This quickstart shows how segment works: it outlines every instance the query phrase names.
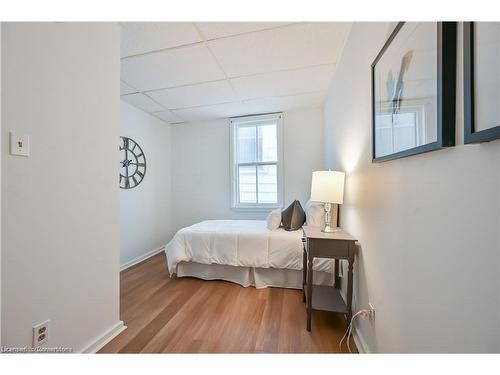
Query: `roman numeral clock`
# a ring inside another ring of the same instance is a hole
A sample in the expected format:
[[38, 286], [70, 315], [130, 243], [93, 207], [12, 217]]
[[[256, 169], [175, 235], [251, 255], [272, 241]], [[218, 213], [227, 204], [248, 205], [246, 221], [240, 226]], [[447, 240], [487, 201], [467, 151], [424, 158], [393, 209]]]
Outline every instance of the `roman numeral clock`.
[[139, 144], [130, 138], [126, 137], [120, 137], [120, 157], [122, 161], [120, 161], [120, 188], [125, 189], [131, 189], [137, 187], [144, 179], [146, 172], [146, 159], [143, 151]]

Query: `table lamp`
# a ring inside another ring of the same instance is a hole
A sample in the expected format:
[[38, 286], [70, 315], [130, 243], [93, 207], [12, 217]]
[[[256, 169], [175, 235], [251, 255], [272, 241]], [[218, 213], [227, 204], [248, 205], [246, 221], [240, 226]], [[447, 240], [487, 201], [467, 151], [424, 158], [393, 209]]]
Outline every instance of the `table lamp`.
[[314, 171], [312, 175], [311, 194], [311, 201], [324, 203], [325, 212], [325, 226], [322, 230], [322, 232], [329, 233], [340, 230], [338, 227], [332, 229], [331, 225], [332, 216], [331, 211], [331, 204], [343, 204], [345, 173], [336, 171]]

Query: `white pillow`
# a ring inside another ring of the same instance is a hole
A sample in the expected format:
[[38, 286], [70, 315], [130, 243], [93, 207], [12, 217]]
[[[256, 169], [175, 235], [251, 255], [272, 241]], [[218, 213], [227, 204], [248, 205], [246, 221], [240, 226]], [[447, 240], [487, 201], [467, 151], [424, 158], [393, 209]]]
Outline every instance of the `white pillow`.
[[309, 200], [306, 204], [305, 208], [306, 218], [306, 225], [311, 226], [315, 226], [324, 227], [325, 223], [325, 213], [324, 204], [319, 202], [314, 202]]
[[282, 220], [281, 213], [281, 209], [277, 209], [272, 211], [268, 214], [266, 219], [267, 223], [267, 228], [270, 230], [275, 230], [279, 228], [281, 224], [281, 218]]

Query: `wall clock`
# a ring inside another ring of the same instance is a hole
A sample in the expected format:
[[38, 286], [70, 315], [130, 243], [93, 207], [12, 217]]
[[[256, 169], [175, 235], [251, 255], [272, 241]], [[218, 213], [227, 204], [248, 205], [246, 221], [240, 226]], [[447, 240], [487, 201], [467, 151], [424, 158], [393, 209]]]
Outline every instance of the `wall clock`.
[[120, 150], [120, 157], [122, 161], [120, 161], [120, 188], [125, 189], [131, 189], [137, 187], [144, 179], [146, 172], [146, 159], [143, 151], [139, 144], [130, 138], [126, 137], [119, 137], [121, 138], [119, 150]]

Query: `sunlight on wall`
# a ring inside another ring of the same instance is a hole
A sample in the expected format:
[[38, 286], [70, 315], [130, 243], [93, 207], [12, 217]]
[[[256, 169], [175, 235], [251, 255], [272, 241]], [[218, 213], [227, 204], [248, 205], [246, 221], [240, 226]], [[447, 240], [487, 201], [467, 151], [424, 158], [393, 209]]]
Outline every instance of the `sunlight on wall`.
[[362, 156], [363, 151], [366, 145], [369, 141], [368, 137], [366, 136], [366, 132], [361, 131], [362, 127], [358, 125], [352, 124], [347, 124], [346, 127], [351, 130], [347, 135], [345, 140], [339, 147], [339, 160], [341, 164], [342, 169], [348, 174], [349, 174], [356, 170]]

